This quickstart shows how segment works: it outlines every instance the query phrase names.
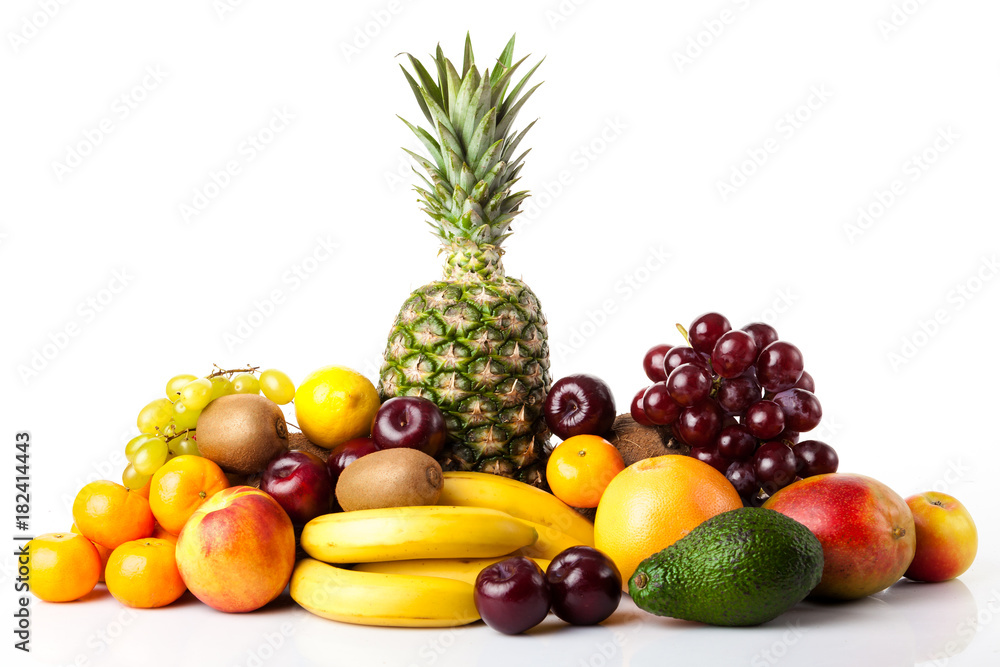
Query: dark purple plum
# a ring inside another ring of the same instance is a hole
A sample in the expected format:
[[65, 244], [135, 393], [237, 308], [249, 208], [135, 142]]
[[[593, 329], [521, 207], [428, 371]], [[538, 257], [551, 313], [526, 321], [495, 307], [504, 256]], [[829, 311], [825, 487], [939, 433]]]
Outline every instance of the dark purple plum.
[[552, 611], [561, 619], [574, 625], [595, 625], [610, 617], [618, 607], [622, 591], [622, 580], [617, 568], [611, 559], [602, 552], [587, 546], [575, 546], [562, 551], [551, 561], [545, 575], [551, 595]]
[[551, 601], [550, 591], [543, 572], [533, 561], [525, 557], [512, 557], [484, 568], [477, 577], [474, 589], [474, 599], [476, 607], [485, 623], [495, 630], [509, 635], [519, 634], [539, 624], [549, 612]]
[[372, 430], [372, 438], [378, 449], [386, 449], [402, 447], [417, 449], [433, 457], [440, 453], [446, 441], [447, 433], [443, 416], [439, 408], [432, 401], [419, 397], [404, 396], [388, 399], [377, 411]]
[[564, 377], [553, 384], [544, 402], [544, 413], [546, 422], [552, 433], [563, 440], [578, 435], [595, 435], [602, 436], [610, 431], [616, 415], [615, 402], [610, 387], [601, 379], [589, 374], [577, 374]]

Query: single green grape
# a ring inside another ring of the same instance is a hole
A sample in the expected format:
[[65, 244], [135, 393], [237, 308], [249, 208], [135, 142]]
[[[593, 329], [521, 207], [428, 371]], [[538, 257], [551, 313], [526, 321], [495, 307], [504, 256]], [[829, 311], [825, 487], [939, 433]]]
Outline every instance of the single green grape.
[[181, 389], [179, 401], [188, 409], [198, 411], [202, 410], [212, 399], [213, 386], [211, 380], [204, 378], [198, 378], [188, 383]]
[[134, 437], [127, 442], [125, 449], [125, 453], [127, 460], [131, 463], [135, 453], [138, 448], [150, 440], [158, 437], [158, 436], [147, 434], [141, 434]]
[[212, 386], [211, 400], [213, 401], [220, 397], [234, 393], [231, 380], [223, 376], [215, 376], [210, 379]]
[[178, 456], [185, 455], [200, 455], [196, 441], [186, 436], [171, 441], [168, 443], [171, 453]]
[[275, 369], [270, 369], [261, 373], [260, 380], [260, 386], [264, 396], [280, 406], [288, 403], [294, 398], [295, 390], [295, 386], [288, 376], [282, 371]]
[[248, 373], [244, 373], [234, 377], [232, 383], [235, 394], [258, 394], [260, 390], [260, 382], [256, 377]]
[[194, 380], [198, 377], [190, 374], [182, 374], [175, 376], [168, 381], [165, 391], [168, 399], [172, 402], [176, 401], [179, 393], [185, 385]]
[[141, 489], [147, 484], [151, 477], [151, 475], [143, 475], [137, 472], [131, 462], [124, 470], [122, 476], [122, 482], [128, 489], [135, 490]]
[[183, 431], [196, 428], [198, 418], [202, 410], [194, 410], [187, 408], [182, 401], [173, 404], [173, 422], [176, 427], [176, 432], [179, 433]]
[[144, 475], [151, 475], [157, 471], [166, 461], [168, 453], [167, 443], [159, 438], [148, 442], [143, 445], [136, 451], [132, 465], [137, 474]]
[[170, 421], [173, 416], [173, 405], [167, 398], [159, 398], [152, 401], [145, 406], [140, 412], [137, 419], [137, 426], [142, 434], [154, 434], [163, 430]]

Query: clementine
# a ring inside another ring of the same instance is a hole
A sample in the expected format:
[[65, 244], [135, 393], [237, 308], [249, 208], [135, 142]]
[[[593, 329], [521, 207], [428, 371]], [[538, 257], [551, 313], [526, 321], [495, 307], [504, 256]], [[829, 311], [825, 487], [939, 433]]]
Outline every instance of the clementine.
[[153, 517], [148, 501], [137, 492], [131, 491], [122, 485], [106, 480], [98, 480], [85, 485], [76, 496], [72, 511], [74, 521], [84, 536], [100, 545], [112, 550], [124, 542], [149, 536], [153, 533]]
[[150, 506], [157, 522], [167, 532], [178, 535], [190, 516], [209, 498], [217, 492], [229, 487], [228, 479], [220, 467], [209, 459], [196, 455], [180, 455], [169, 461], [153, 474], [150, 491]]
[[553, 494], [570, 506], [581, 508], [592, 508], [597, 507], [603, 493], [614, 477], [626, 467], [618, 449], [605, 439], [594, 435], [578, 435], [569, 438], [557, 446], [552, 452], [547, 465], [546, 478]]
[[51, 602], [65, 602], [78, 599], [90, 593], [96, 585], [102, 572], [101, 558], [94, 544], [84, 536], [76, 533], [48, 533], [35, 538], [27, 543], [30, 591], [40, 599]]
[[185, 591], [186, 587], [177, 568], [174, 543], [165, 539], [145, 538], [124, 543], [115, 549], [108, 561], [106, 580], [108, 589], [115, 598], [127, 606], [141, 608], [153, 608], [165, 606], [177, 600]]

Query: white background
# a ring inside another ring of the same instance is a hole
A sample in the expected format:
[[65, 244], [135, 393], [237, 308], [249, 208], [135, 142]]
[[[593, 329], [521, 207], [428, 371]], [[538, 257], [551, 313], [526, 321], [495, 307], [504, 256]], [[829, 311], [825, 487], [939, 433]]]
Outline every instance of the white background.
[[[899, 585], [886, 595], [836, 607], [804, 606], [762, 628], [734, 631], [643, 617], [629, 602], [602, 628], [568, 629], [553, 620], [532, 636], [509, 639], [480, 626], [444, 632], [358, 628], [310, 617], [288, 601], [257, 614], [227, 617], [193, 601], [152, 612], [132, 613], [109, 599], [65, 605], [33, 603], [33, 664], [256, 664], [429, 665], [651, 665], [675, 658], [710, 664], [958, 664], [996, 664], [1000, 644], [995, 505], [998, 305], [996, 201], [1000, 57], [996, 2], [725, 0], [681, 4], [579, 0], [490, 3], [408, 0], [349, 3], [200, 0], [166, 3], [5, 0], [0, 18], [0, 134], [0, 262], [3, 322], [3, 434], [12, 471], [14, 431], [32, 431], [32, 533], [66, 530], [76, 489], [90, 479], [119, 477], [136, 413], [174, 374], [249, 363], [284, 369], [296, 382], [323, 364], [348, 364], [374, 378], [388, 327], [408, 291], [439, 276], [440, 258], [410, 189], [414, 179], [399, 147], [419, 148], [395, 114], [423, 120], [398, 67], [400, 51], [426, 55], [439, 41], [456, 60], [469, 28], [484, 67], [516, 30], [519, 53], [547, 57], [537, 76], [546, 82], [524, 109], [519, 126], [538, 116], [522, 183], [535, 193], [505, 256], [507, 272], [531, 284], [548, 315], [554, 377], [590, 371], [611, 383], [622, 412], [645, 380], [639, 363], [647, 346], [680, 340], [673, 327], [709, 310], [724, 312], [736, 326], [764, 318], [802, 349], [826, 413], [820, 436], [838, 449], [843, 470], [869, 474], [905, 495], [936, 488], [963, 499], [980, 525], [980, 558], [960, 581], [938, 586]], [[3, 549], [3, 609], [12, 610], [14, 559]], [[240, 169], [223, 188], [211, 185], [230, 160]]]

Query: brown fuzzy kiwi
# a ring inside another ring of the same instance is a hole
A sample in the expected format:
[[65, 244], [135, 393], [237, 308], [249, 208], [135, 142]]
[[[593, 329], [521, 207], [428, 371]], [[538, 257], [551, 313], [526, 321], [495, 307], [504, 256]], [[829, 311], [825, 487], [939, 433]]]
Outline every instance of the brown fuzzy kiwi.
[[687, 455], [690, 450], [688, 446], [673, 438], [669, 428], [665, 427], [645, 426], [635, 421], [630, 414], [621, 414], [616, 417], [612, 429], [612, 434], [607, 438], [620, 452], [627, 467], [638, 461], [656, 456], [669, 455]]
[[358, 459], [345, 468], [341, 474], [335, 490], [338, 502], [345, 511], [436, 504], [440, 495], [443, 483], [441, 466], [434, 458], [418, 450], [407, 448], [394, 448], [374, 452]]
[[288, 449], [288, 433], [283, 413], [277, 405], [263, 396], [246, 394], [233, 394], [218, 398], [210, 403], [200, 415], [197, 426], [197, 443], [200, 454], [220, 465], [225, 471], [247, 475], [259, 474], [271, 459]]
[[331, 450], [312, 443], [303, 432], [290, 432], [288, 435], [288, 449], [303, 451], [313, 454], [325, 461], [327, 460], [330, 455]]

